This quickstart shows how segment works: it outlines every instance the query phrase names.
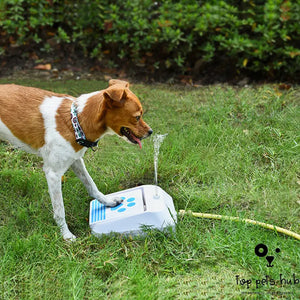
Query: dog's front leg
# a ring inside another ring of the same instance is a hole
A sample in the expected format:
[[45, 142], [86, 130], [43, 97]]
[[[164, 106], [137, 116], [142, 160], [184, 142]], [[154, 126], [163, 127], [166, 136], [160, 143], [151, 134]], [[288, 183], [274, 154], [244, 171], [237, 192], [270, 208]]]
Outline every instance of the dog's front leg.
[[82, 158], [75, 160], [74, 162], [71, 166], [74, 172], [77, 176], [82, 182], [84, 184], [88, 191], [90, 196], [96, 199], [107, 206], [113, 207], [119, 204], [123, 201], [120, 197], [116, 197], [112, 199], [108, 199], [104, 194], [99, 191], [96, 185], [86, 169], [84, 162]]
[[63, 175], [58, 172], [56, 172], [49, 168], [44, 168], [44, 169], [48, 185], [49, 192], [52, 203], [53, 208], [54, 218], [61, 231], [62, 236], [66, 240], [73, 240], [77, 238], [72, 234], [68, 228], [65, 218], [65, 212], [62, 194], [61, 183], [61, 176]]

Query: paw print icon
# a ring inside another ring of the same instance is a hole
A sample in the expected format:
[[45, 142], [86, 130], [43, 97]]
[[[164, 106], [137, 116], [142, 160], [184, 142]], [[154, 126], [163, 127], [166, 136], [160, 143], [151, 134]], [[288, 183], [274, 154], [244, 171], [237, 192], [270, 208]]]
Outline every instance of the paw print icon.
[[136, 204], [135, 200], [137, 200], [133, 197], [131, 197], [127, 199], [125, 197], [121, 197], [123, 200], [124, 201], [117, 206], [110, 208], [111, 211], [115, 211], [119, 213], [125, 212], [126, 210], [131, 208], [135, 206]]
[[[273, 256], [267, 256], [268, 252], [268, 247], [264, 244], [260, 243], [262, 244], [258, 244], [255, 248], [255, 254], [259, 257], [266, 257], [266, 259], [268, 262], [267, 267], [273, 267], [273, 265], [271, 264], [274, 260], [275, 257]], [[281, 249], [277, 248], [275, 250], [276, 253], [279, 253]]]

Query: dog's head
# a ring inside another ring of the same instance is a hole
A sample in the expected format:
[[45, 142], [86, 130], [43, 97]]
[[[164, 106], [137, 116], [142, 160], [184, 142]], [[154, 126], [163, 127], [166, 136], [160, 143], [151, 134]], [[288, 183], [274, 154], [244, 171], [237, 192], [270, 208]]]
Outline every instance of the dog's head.
[[105, 120], [106, 126], [112, 129], [115, 133], [123, 138], [127, 141], [132, 143], [137, 144], [141, 147], [141, 140], [148, 137], [152, 134], [152, 129], [143, 120], [143, 110], [140, 102], [136, 95], [129, 90], [129, 83], [124, 81], [111, 79], [109, 82], [109, 87], [103, 92], [106, 109]]

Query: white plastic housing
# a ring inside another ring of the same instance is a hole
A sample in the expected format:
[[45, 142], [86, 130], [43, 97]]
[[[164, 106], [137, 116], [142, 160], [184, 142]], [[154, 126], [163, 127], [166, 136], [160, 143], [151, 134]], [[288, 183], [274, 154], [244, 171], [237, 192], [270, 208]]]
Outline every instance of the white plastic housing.
[[113, 198], [117, 196], [123, 198], [123, 202], [119, 205], [115, 207], [107, 207], [99, 202], [98, 200], [92, 200], [90, 204], [90, 210], [89, 223], [91, 228], [92, 234], [96, 235], [107, 234], [112, 232], [136, 234], [142, 233], [141, 226], [145, 225], [153, 228], [162, 229], [168, 226], [175, 227], [175, 223], [177, 219], [172, 197], [159, 187], [152, 185], [145, 185], [106, 195], [108, 197]]

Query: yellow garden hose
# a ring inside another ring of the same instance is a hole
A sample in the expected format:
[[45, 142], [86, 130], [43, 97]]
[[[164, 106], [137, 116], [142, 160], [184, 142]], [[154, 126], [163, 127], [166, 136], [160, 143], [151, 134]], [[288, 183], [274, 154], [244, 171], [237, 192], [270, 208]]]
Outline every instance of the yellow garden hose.
[[195, 217], [211, 219], [223, 220], [227, 220], [239, 222], [244, 222], [250, 224], [257, 225], [267, 229], [273, 230], [284, 234], [294, 238], [298, 240], [300, 240], [300, 235], [296, 233], [283, 228], [272, 225], [265, 223], [249, 219], [247, 219], [236, 217], [227, 216], [211, 214], [203, 213], [197, 213], [189, 211], [181, 210], [180, 209], [178, 214], [182, 216], [186, 214], [191, 215]]

